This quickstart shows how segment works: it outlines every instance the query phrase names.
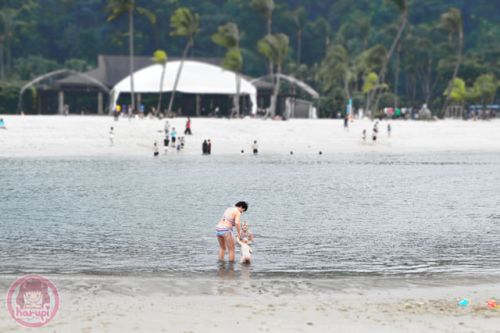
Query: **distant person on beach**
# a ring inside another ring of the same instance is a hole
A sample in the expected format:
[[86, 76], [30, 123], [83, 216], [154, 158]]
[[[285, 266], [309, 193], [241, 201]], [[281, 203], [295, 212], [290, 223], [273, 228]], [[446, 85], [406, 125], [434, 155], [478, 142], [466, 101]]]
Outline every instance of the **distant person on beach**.
[[170, 130], [170, 125], [168, 120], [165, 121], [164, 130], [166, 135], [168, 135]]
[[116, 104], [115, 109], [113, 113], [114, 121], [118, 121], [119, 120], [119, 116], [121, 111], [121, 105]]
[[235, 243], [233, 235], [233, 228], [236, 227], [237, 235], [238, 238], [241, 238], [240, 219], [242, 213], [246, 212], [248, 208], [248, 203], [241, 201], [236, 203], [234, 207], [230, 207], [226, 209], [222, 217], [219, 221], [216, 227], [216, 235], [219, 245], [219, 253], [218, 258], [220, 261], [224, 261], [226, 250], [229, 255], [229, 261], [234, 262], [235, 258]]
[[0, 129], [6, 129], [6, 126], [4, 121], [3, 118], [0, 118]]
[[202, 153], [203, 155], [207, 155], [208, 153], [208, 144], [207, 140], [204, 140], [202, 144]]
[[210, 139], [208, 139], [207, 144], [208, 144], [207, 149], [207, 154], [210, 155], [211, 155], [211, 152], [212, 144]]
[[145, 108], [144, 104], [140, 104], [139, 109], [139, 116], [141, 119], [144, 118]]
[[110, 127], [109, 138], [111, 147], [112, 146], [114, 145], [114, 128], [112, 127]]
[[362, 137], [363, 141], [366, 141], [367, 136], [367, 132], [366, 129], [363, 129], [362, 133]]
[[389, 122], [387, 125], [387, 131], [389, 138], [391, 135], [391, 129], [392, 131], [391, 125]]
[[176, 146], [176, 142], [177, 134], [175, 127], [173, 127], [171, 133], [171, 137], [172, 147], [175, 147]]
[[241, 250], [240, 248], [241, 253], [240, 264], [249, 264], [251, 263], [251, 259], [252, 249], [250, 248], [248, 239], [244, 238], [246, 239], [237, 239], [238, 244], [241, 246]]
[[167, 132], [164, 139], [164, 152], [168, 152], [168, 149], [170, 141], [170, 137], [168, 133], [169, 132]]
[[347, 129], [348, 129], [349, 123], [349, 119], [348, 115], [345, 115], [344, 120], [344, 128]]
[[254, 155], [257, 155], [258, 153], [258, 144], [256, 140], [255, 139], [252, 145], [252, 150]]
[[187, 118], [186, 127], [184, 133], [186, 135], [192, 135], [191, 128], [191, 121], [190, 117]]
[[154, 141], [153, 150], [153, 156], [155, 156], [155, 157], [159, 155], [159, 149], [157, 141]]
[[129, 120], [131, 119], [133, 114], [133, 110], [132, 105], [128, 105], [128, 114]]

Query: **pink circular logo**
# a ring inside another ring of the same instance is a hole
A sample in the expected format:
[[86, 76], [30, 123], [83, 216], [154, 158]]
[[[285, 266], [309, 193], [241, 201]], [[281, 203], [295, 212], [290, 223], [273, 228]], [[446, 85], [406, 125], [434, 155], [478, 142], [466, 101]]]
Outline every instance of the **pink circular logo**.
[[60, 305], [60, 298], [56, 287], [51, 281], [44, 277], [37, 275], [27, 275], [17, 279], [10, 287], [7, 294], [7, 306], [10, 316], [21, 325], [27, 327], [40, 327], [45, 325], [55, 317]]

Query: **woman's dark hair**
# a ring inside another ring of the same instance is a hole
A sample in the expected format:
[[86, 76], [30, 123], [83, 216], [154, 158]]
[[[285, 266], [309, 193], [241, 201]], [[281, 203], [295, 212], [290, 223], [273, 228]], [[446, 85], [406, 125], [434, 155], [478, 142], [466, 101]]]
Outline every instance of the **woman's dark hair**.
[[246, 211], [248, 210], [248, 204], [246, 202], [242, 201], [238, 202], [234, 205], [237, 207], [243, 208], [245, 212]]

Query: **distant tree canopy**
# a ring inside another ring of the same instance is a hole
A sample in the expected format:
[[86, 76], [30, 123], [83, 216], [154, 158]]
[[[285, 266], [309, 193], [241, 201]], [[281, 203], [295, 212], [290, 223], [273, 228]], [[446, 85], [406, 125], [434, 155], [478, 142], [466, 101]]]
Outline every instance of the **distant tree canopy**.
[[[500, 13], [494, 2], [487, 0], [465, 1], [459, 0], [177, 0], [135, 0], [134, 5], [144, 13], [154, 14], [154, 25], [146, 15], [136, 15], [134, 23], [135, 55], [151, 56], [155, 50], [164, 50], [172, 57], [181, 57], [187, 48], [187, 57], [216, 57], [225, 60], [226, 67], [242, 68], [244, 75], [259, 76], [279, 71], [302, 79], [322, 93], [322, 115], [327, 116], [343, 110], [349, 98], [353, 98], [355, 106], [364, 108], [418, 106], [427, 103], [434, 112], [438, 112], [448, 103], [490, 103], [496, 100], [500, 75]], [[63, 67], [84, 71], [95, 66], [98, 54], [129, 54], [127, 17], [118, 15], [108, 23], [110, 5], [116, 0], [43, 0], [0, 0], [0, 82], [22, 82], [49, 71]], [[290, 45], [278, 59], [266, 55], [258, 45], [266, 36], [286, 34]], [[232, 46], [218, 47], [212, 38], [222, 27], [232, 27], [229, 22], [239, 29], [237, 50]], [[182, 31], [181, 17], [191, 18], [178, 14], [181, 7], [193, 11], [194, 31]], [[171, 19], [176, 12], [179, 21], [174, 30]], [[176, 35], [186, 36], [191, 46], [186, 48], [186, 39]]]

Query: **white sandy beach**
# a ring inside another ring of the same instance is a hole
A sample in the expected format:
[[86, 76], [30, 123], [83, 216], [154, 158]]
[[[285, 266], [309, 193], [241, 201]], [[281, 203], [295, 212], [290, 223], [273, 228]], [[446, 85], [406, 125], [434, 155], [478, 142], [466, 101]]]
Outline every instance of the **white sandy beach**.
[[[204, 139], [212, 139], [212, 155], [239, 154], [242, 149], [246, 154], [250, 153], [252, 140], [258, 140], [260, 153], [265, 154], [289, 154], [290, 150], [298, 154], [317, 154], [321, 150], [324, 154], [345, 153], [385, 153], [390, 154], [436, 152], [500, 152], [500, 120], [484, 121], [472, 121], [450, 120], [429, 122], [407, 121], [391, 121], [392, 135], [388, 137], [386, 120], [380, 123], [380, 134], [375, 145], [370, 139], [372, 124], [369, 120], [356, 120], [350, 124], [349, 131], [344, 129], [341, 120], [301, 120], [279, 121], [252, 119], [231, 120], [221, 119], [192, 118], [193, 135], [186, 137], [186, 148], [180, 153], [186, 155], [201, 154], [201, 144]], [[132, 119], [122, 118], [116, 123], [110, 116], [3, 116], [7, 129], [0, 131], [0, 157], [55, 157], [100, 156], [152, 156], [152, 147], [155, 140], [162, 146], [163, 142], [163, 131], [165, 120], [149, 119]], [[186, 118], [169, 119], [171, 126], [176, 127], [179, 136], [183, 134]], [[112, 125], [115, 129], [115, 144], [111, 146], [109, 140], [109, 130]], [[367, 130], [368, 139], [365, 143], [361, 138], [363, 128]], [[172, 149], [169, 154], [176, 153]]]
[[[500, 309], [487, 309], [485, 300], [500, 295], [500, 281], [496, 278], [492, 280], [459, 280], [423, 278], [402, 279], [386, 278], [361, 278], [322, 280], [318, 279], [248, 279], [220, 278], [204, 279], [188, 278], [180, 279], [164, 278], [100, 277], [78, 276], [69, 277], [51, 276], [52, 281], [57, 285], [61, 299], [61, 307], [59, 313], [47, 326], [29, 331], [55, 332], [261, 332], [500, 332]], [[28, 332], [10, 318], [5, 308], [5, 300], [2, 299], [0, 310], [0, 332]], [[14, 278], [5, 277], [0, 278], [0, 287], [3, 295]], [[457, 307], [457, 301], [463, 297], [470, 299], [470, 306], [463, 308]]]

